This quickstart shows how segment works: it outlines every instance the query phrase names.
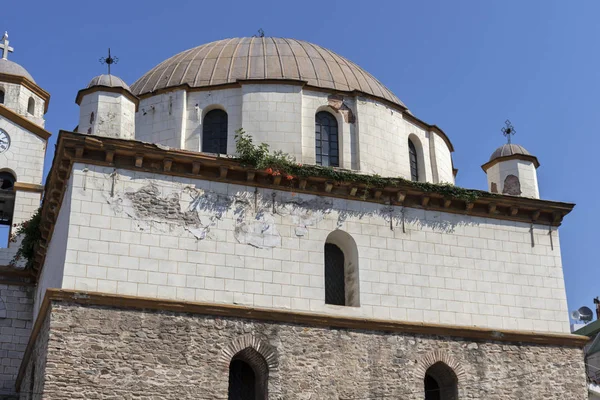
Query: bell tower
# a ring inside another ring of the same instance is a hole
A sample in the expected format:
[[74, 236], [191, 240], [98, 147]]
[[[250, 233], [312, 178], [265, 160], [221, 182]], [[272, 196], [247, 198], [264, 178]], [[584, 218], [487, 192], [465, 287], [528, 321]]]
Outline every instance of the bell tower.
[[[44, 129], [44, 117], [51, 96], [37, 84], [31, 75], [25, 68], [9, 59], [9, 54], [15, 50], [9, 44], [8, 33], [4, 33], [0, 43], [0, 124], [0, 226], [8, 227], [10, 236], [10, 228], [16, 224], [29, 220], [39, 207], [43, 188], [42, 181], [44, 158], [48, 139], [51, 134]], [[0, 265], [9, 265], [19, 243], [8, 243], [8, 248], [0, 248]]]

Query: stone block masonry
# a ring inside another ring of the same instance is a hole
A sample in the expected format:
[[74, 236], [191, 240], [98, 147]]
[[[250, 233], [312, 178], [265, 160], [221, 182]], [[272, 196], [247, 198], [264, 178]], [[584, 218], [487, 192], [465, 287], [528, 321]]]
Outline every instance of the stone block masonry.
[[[568, 332], [568, 316], [562, 271], [558, 233], [552, 230], [552, 243], [547, 226], [533, 225], [533, 248], [531, 224], [386, 205], [215, 182], [82, 164], [75, 165], [55, 228], [64, 235], [52, 237], [51, 249], [60, 241], [65, 241], [64, 264], [49, 256], [42, 270], [37, 298], [43, 298], [45, 287], [52, 287], [157, 298], [244, 305], [349, 316], [545, 332]], [[338, 229], [344, 231], [355, 240], [358, 256], [358, 307], [345, 307], [325, 304], [324, 279], [324, 245], [330, 233]]]
[[33, 292], [33, 288], [28, 286], [22, 286], [15, 284], [0, 284], [0, 399], [4, 399], [4, 396], [10, 395], [15, 393], [15, 381], [22, 358], [30, 335], [32, 324]]
[[[252, 320], [234, 317], [220, 317], [161, 311], [141, 311], [129, 309], [55, 302], [50, 307], [29, 361], [38, 360], [35, 369], [27, 363], [21, 386], [21, 399], [227, 399], [229, 364], [232, 356], [249, 346], [264, 357], [268, 366], [268, 400], [350, 400], [423, 399], [424, 374], [430, 365], [440, 361], [450, 366], [458, 377], [459, 399], [516, 400], [529, 399], [586, 400], [585, 371], [581, 348], [465, 340], [447, 337], [332, 328]], [[28, 387], [34, 387], [34, 397], [28, 397]], [[30, 381], [33, 369], [36, 379]]]

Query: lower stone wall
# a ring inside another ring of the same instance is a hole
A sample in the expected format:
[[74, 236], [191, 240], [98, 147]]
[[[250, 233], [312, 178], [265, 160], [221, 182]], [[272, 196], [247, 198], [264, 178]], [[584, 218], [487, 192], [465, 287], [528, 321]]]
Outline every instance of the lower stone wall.
[[15, 381], [29, 338], [32, 326], [33, 286], [25, 286], [18, 284], [4, 283], [0, 285], [0, 399], [4, 398], [8, 395], [15, 394]]
[[[129, 310], [55, 302], [51, 305], [44, 383], [35, 386], [48, 399], [227, 399], [230, 360], [235, 353], [251, 345], [263, 356], [268, 366], [268, 399], [349, 400], [424, 399], [423, 382], [425, 370], [440, 360], [452, 367], [458, 379], [459, 398], [496, 400], [539, 399], [583, 400], [587, 398], [585, 371], [582, 352], [579, 348], [496, 342], [477, 342], [453, 338], [314, 327], [282, 323], [166, 312]], [[38, 345], [37, 358], [44, 355]]]

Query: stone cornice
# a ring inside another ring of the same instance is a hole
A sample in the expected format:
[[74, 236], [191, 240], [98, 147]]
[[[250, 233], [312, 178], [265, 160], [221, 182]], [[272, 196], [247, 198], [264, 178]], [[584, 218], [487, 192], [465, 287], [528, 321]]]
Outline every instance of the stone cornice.
[[36, 135], [42, 139], [46, 141], [51, 135], [51, 133], [45, 130], [45, 129], [24, 117], [18, 114], [4, 106], [0, 104], [0, 116], [2, 116], [14, 123], [20, 126]]
[[547, 225], [559, 226], [564, 216], [572, 210], [573, 204], [479, 192], [480, 196], [472, 202], [446, 197], [442, 194], [424, 190], [409, 184], [383, 188], [370, 188], [363, 184], [347, 182], [332, 182], [320, 177], [295, 178], [290, 181], [269, 175], [265, 172], [247, 168], [234, 159], [183, 150], [165, 148], [154, 144], [61, 131], [59, 136], [52, 166], [46, 183], [40, 228], [42, 237], [37, 248], [34, 267], [39, 272], [44, 261], [46, 252], [62, 202], [65, 188], [75, 162], [198, 179], [302, 193], [382, 204], [400, 206], [473, 216]]
[[44, 189], [45, 188], [41, 185], [22, 182], [15, 182], [13, 187], [14, 191], [20, 191], [31, 192], [42, 193]]
[[140, 99], [134, 95], [128, 90], [124, 88], [120, 87], [112, 87], [100, 85], [97, 85], [92, 87], [80, 90], [77, 94], [75, 102], [79, 106], [84, 96], [96, 92], [105, 92], [114, 93], [122, 95], [126, 97], [135, 104], [135, 111], [137, 112], [139, 107], [139, 103]]
[[233, 88], [239, 88], [244, 84], [280, 84], [300, 86], [309, 90], [327, 93], [338, 94], [354, 97], [363, 97], [378, 101], [395, 110], [401, 113], [404, 119], [415, 124], [424, 129], [435, 133], [443, 139], [451, 152], [454, 152], [454, 148], [449, 138], [442, 129], [435, 125], [429, 124], [409, 113], [407, 108], [401, 105], [380, 97], [357, 90], [347, 91], [336, 90], [309, 85], [304, 80], [280, 79], [268, 79], [258, 80], [253, 79], [249, 80], [238, 80], [234, 83], [230, 83], [198, 87], [191, 87], [188, 83], [180, 85], [163, 88], [152, 92], [148, 92], [138, 95], [139, 99], [145, 99], [157, 95], [180, 90], [184, 90], [188, 92], [205, 91]]
[[44, 100], [44, 106], [45, 104], [44, 113], [45, 115], [47, 113], [50, 99], [50, 94], [33, 82], [26, 77], [8, 74], [0, 73], [0, 81], [3, 82], [21, 85], [25, 87], [31, 91]]
[[512, 160], [522, 160], [531, 162], [534, 164], [535, 168], [539, 168], [540, 164], [537, 157], [531, 155], [521, 154], [513, 154], [513, 155], [498, 157], [482, 165], [481, 168], [486, 172], [491, 167], [496, 164], [500, 162]]
[[276, 323], [286, 323], [317, 327], [398, 333], [403, 334], [442, 336], [478, 341], [505, 342], [583, 348], [588, 341], [588, 337], [579, 335], [510, 330], [502, 330], [465, 326], [385, 320], [338, 316], [232, 305], [190, 302], [122, 295], [61, 289], [47, 289], [24, 354], [15, 385], [18, 391], [37, 338], [52, 304], [61, 302], [71, 304], [141, 310], [163, 311], [201, 315], [258, 320]]

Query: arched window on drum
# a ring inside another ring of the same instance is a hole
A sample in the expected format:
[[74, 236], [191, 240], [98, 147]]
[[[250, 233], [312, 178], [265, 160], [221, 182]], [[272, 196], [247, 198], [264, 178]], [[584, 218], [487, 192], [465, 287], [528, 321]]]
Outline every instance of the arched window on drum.
[[205, 116], [203, 121], [202, 140], [202, 144], [201, 151], [209, 153], [223, 154], [227, 154], [228, 119], [228, 115], [224, 110], [216, 109], [208, 112]]
[[339, 137], [338, 124], [336, 118], [331, 114], [324, 111], [316, 113], [315, 122], [315, 148], [316, 164], [326, 166], [339, 167]]

